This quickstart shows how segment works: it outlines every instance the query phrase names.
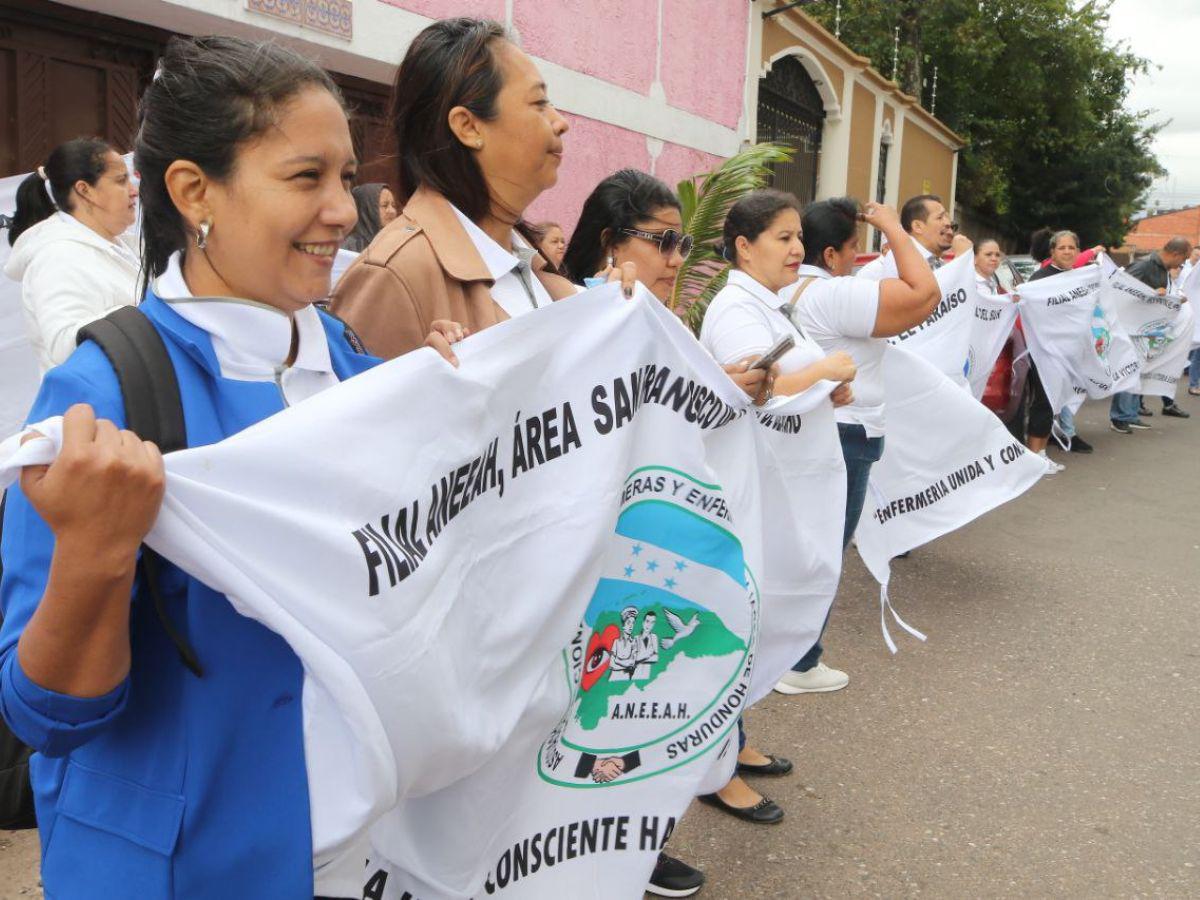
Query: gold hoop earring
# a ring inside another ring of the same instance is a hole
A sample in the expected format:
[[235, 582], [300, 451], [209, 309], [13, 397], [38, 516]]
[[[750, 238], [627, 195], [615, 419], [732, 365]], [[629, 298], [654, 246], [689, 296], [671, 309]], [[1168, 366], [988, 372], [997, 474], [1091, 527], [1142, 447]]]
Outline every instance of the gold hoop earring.
[[206, 220], [200, 223], [196, 237], [196, 245], [198, 249], [205, 250], [207, 245], [207, 241], [212, 225], [211, 220]]

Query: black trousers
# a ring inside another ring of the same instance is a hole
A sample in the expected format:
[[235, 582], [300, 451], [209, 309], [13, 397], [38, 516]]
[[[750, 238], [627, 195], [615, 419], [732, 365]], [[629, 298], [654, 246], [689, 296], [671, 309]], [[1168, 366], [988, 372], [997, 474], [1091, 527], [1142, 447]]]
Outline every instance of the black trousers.
[[1048, 438], [1051, 434], [1055, 412], [1051, 406], [1035, 366], [1031, 360], [1028, 372], [1027, 379], [1031, 387], [1027, 433], [1027, 438]]

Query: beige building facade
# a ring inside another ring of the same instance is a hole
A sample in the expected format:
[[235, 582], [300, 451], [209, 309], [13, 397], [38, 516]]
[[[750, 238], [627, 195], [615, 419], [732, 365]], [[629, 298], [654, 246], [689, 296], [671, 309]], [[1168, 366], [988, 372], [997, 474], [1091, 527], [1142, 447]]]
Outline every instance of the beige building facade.
[[[797, 159], [776, 174], [776, 186], [793, 191], [803, 201], [849, 195], [863, 202], [874, 200], [897, 206], [916, 194], [931, 193], [941, 196], [948, 209], [955, 209], [958, 154], [965, 141], [872, 66], [872, 60], [858, 55], [815, 20], [796, 7], [765, 18], [762, 14], [787, 5], [783, 0], [755, 0], [748, 45], [748, 60], [753, 78], [747, 79], [746, 132], [759, 140], [778, 140], [797, 146]], [[877, 236], [864, 225], [864, 247], [877, 247]]]

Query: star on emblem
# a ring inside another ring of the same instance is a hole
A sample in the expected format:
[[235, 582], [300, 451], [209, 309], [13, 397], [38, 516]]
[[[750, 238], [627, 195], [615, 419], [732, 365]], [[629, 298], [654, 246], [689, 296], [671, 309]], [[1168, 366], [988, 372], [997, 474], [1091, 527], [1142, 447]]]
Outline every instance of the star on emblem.
[[672, 589], [677, 585], [676, 579], [668, 577], [665, 581], [665, 586], [670, 589]]
[[655, 560], [651, 560], [646, 566], [647, 570], [651, 572], [656, 571], [660, 564]]
[[626, 577], [633, 577], [634, 573], [634, 566], [627, 566], [624, 570]]
[[683, 572], [687, 567], [687, 563], [681, 560], [674, 563], [676, 571]]
[[643, 547], [639, 544], [635, 544], [632, 548], [632, 552], [634, 556], [639, 556], [642, 551]]

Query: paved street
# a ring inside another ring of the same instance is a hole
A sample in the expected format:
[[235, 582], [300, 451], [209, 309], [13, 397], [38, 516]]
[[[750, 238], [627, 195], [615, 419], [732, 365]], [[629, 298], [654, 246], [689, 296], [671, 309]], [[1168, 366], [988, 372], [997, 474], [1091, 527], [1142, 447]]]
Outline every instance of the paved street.
[[[703, 898], [990, 897], [1108, 898], [1200, 896], [1200, 659], [1196, 604], [1200, 559], [1200, 402], [1186, 395], [1180, 400], [1195, 416], [1190, 422], [1152, 418], [1153, 430], [1125, 437], [1107, 430], [1107, 404], [1089, 403], [1080, 418], [1082, 433], [1097, 446], [1093, 457], [1057, 454], [1069, 467], [1021, 499], [894, 565], [892, 597], [903, 617], [930, 635], [926, 646], [893, 629], [902, 653], [890, 658], [879, 634], [877, 590], [852, 552], [827, 644], [827, 662], [851, 672], [851, 686], [838, 694], [793, 698], [772, 695], [748, 717], [752, 741], [797, 762], [795, 775], [758, 784], [785, 807], [787, 818], [776, 827], [750, 826], [696, 804], [678, 830], [672, 850], [709, 873]], [[0, 897], [36, 895], [35, 839], [23, 834], [0, 836]]]
[[709, 874], [705, 898], [976, 897], [1128, 898], [1200, 896], [1200, 660], [1196, 603], [1200, 556], [1200, 402], [1181, 391], [1181, 404], [1194, 413], [1191, 421], [1152, 419], [1153, 430], [1124, 437], [1108, 430], [1107, 404], [1089, 403], [1080, 418], [1081, 433], [1097, 446], [1094, 456], [1058, 454], [1068, 468], [1009, 505], [894, 564], [891, 597], [904, 619], [930, 635], [926, 646], [892, 629], [902, 652], [890, 659], [879, 632], [878, 591], [852, 550], [829, 636], [825, 661], [851, 673], [851, 686], [836, 694], [788, 698], [773, 694], [748, 716], [752, 742], [796, 761], [796, 774], [780, 780], [758, 779], [758, 786], [787, 810], [779, 826], [752, 826], [696, 803], [677, 831], [673, 850]]

